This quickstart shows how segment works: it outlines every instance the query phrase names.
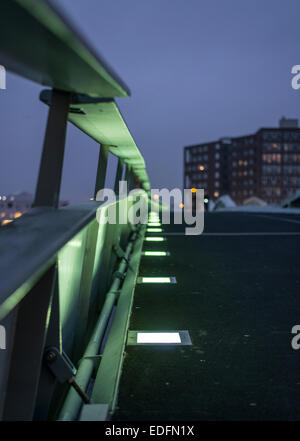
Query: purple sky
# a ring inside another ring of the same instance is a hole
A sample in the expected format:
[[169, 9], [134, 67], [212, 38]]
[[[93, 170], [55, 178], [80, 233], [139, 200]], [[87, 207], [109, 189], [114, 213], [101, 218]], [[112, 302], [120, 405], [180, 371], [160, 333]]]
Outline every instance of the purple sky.
[[[182, 158], [184, 145], [214, 140], [224, 136], [233, 136], [251, 133], [263, 126], [276, 126], [281, 116], [300, 117], [300, 90], [296, 91], [291, 88], [291, 66], [300, 63], [300, 28], [299, 24], [300, 6], [299, 0], [65, 0], [56, 0], [79, 29], [132, 90], [132, 97], [118, 99], [118, 103], [133, 135], [145, 158], [153, 187], [182, 187]], [[0, 175], [0, 194], [24, 190], [33, 192], [36, 182], [47, 112], [46, 106], [39, 103], [38, 96], [42, 87], [9, 73], [7, 80], [7, 89], [0, 92], [1, 113], [0, 122], [1, 146]], [[61, 197], [73, 201], [87, 200], [93, 191], [98, 153], [98, 145], [69, 124], [68, 131], [63, 182]]]

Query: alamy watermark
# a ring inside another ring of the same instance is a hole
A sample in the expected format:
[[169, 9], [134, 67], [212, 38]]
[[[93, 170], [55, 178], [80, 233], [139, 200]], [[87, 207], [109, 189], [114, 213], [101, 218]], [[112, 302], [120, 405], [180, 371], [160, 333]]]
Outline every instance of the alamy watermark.
[[0, 65], [0, 89], [6, 89], [6, 70], [4, 66]]
[[294, 65], [291, 70], [291, 73], [294, 75], [291, 81], [291, 85], [294, 90], [298, 90], [300, 87], [300, 65]]
[[6, 348], [6, 330], [4, 326], [2, 325], [0, 325], [0, 350], [5, 350]]
[[[185, 235], [198, 235], [202, 233], [204, 228], [204, 189], [184, 189], [183, 194], [181, 190], [177, 188], [171, 190], [165, 189], [152, 189], [150, 194], [141, 189], [134, 189], [127, 192], [127, 181], [119, 181], [119, 187], [118, 198], [113, 190], [106, 188], [98, 191], [96, 198], [97, 201], [104, 202], [99, 208], [97, 212], [97, 219], [100, 224], [117, 224], [125, 224], [129, 222], [135, 225], [139, 223], [144, 224], [148, 224], [148, 213], [150, 208], [151, 213], [157, 213], [161, 210], [161, 216], [162, 224], [171, 224], [171, 212], [174, 217], [174, 224], [180, 224], [184, 223], [189, 226], [185, 228]], [[170, 209], [173, 205], [174, 209]]]

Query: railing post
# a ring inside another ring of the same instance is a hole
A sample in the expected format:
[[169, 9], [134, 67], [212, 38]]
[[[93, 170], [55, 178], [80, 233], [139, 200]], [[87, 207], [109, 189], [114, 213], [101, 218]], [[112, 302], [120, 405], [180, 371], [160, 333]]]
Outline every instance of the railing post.
[[126, 165], [125, 180], [127, 183], [127, 188], [128, 192], [130, 191], [130, 187], [131, 183], [130, 184], [131, 176], [131, 166], [127, 164]]
[[[44, 421], [48, 419], [49, 415], [49, 408], [57, 383], [56, 379], [45, 364], [44, 362], [41, 367], [41, 371], [39, 381], [34, 416], [34, 420]], [[49, 347], [55, 347], [62, 351], [62, 340], [61, 323], [60, 310], [59, 297], [58, 274], [58, 269], [56, 265], [56, 270], [53, 274], [53, 294], [51, 304], [51, 309], [47, 329], [47, 333], [44, 348]]]
[[126, 169], [126, 178], [128, 187], [128, 191], [134, 189], [135, 179], [135, 177], [133, 171], [131, 167], [128, 168], [128, 174]]
[[57, 208], [59, 203], [59, 196], [65, 147], [66, 130], [69, 107], [71, 99], [71, 93], [53, 89], [52, 94], [44, 143], [40, 166], [39, 174], [35, 197], [33, 206], [47, 206]]
[[114, 188], [114, 191], [116, 195], [119, 195], [119, 181], [121, 180], [123, 171], [123, 167], [124, 161], [120, 158], [119, 157], [118, 162], [116, 173]]
[[96, 199], [97, 192], [102, 189], [104, 188], [105, 184], [107, 165], [109, 152], [109, 146], [102, 144], [100, 147], [98, 163], [98, 164], [95, 187], [94, 196]]

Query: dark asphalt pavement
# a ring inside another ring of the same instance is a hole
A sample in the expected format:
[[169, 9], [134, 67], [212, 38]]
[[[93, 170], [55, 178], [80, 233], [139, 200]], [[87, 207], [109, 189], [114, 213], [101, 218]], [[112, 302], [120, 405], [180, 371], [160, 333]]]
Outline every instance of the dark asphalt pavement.
[[300, 216], [282, 214], [224, 213], [206, 213], [204, 234], [199, 236], [183, 236], [184, 227], [179, 225], [163, 226], [167, 239], [164, 243], [144, 242], [144, 250], [167, 250], [172, 254], [167, 257], [142, 257], [139, 276], [175, 276], [178, 283], [165, 285], [137, 285], [129, 330], [189, 330], [192, 346], [127, 346], [119, 393], [118, 408], [114, 416], [114, 420], [280, 420], [300, 420], [300, 352], [291, 348], [291, 328], [300, 322]]

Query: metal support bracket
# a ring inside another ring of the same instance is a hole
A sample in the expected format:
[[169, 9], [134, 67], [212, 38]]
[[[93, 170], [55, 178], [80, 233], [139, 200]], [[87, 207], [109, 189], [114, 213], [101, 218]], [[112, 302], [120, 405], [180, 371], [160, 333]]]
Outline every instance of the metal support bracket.
[[74, 366], [70, 360], [64, 352], [61, 353], [56, 347], [48, 347], [45, 351], [44, 359], [48, 367], [57, 380], [61, 383], [68, 382], [76, 391], [82, 399], [84, 403], [91, 403], [89, 398], [84, 391], [83, 391], [75, 380], [76, 370]]

